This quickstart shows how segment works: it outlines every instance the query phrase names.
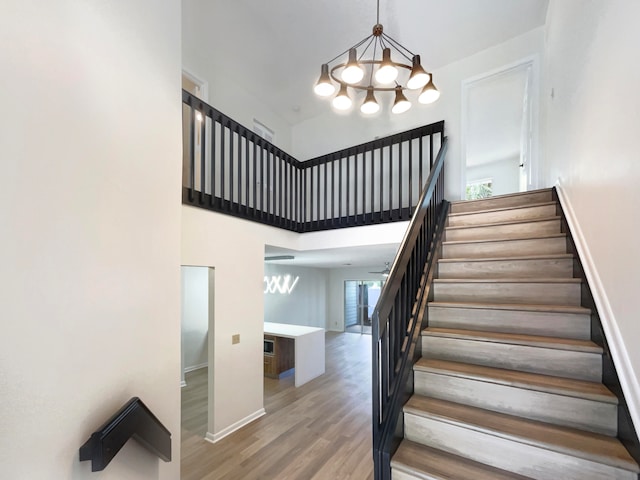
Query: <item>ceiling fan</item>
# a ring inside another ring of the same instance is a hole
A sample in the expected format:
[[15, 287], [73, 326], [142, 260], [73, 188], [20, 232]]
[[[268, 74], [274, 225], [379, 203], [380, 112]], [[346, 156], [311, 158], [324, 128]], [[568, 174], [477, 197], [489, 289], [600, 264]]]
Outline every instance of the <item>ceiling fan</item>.
[[385, 266], [384, 270], [380, 271], [372, 271], [368, 273], [375, 274], [380, 274], [386, 277], [390, 274], [390, 266], [389, 268], [390, 262], [385, 262]]

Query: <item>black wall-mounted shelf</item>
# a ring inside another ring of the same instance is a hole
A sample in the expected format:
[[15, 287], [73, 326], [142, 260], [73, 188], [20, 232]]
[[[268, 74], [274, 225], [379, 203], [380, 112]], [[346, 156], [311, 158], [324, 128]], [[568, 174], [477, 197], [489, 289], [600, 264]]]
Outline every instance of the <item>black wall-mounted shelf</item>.
[[103, 471], [110, 462], [130, 438], [134, 438], [150, 451], [166, 462], [171, 461], [171, 434], [157, 418], [138, 397], [133, 397], [117, 412], [95, 432], [91, 436], [80, 448], [80, 461], [92, 460], [92, 472]]

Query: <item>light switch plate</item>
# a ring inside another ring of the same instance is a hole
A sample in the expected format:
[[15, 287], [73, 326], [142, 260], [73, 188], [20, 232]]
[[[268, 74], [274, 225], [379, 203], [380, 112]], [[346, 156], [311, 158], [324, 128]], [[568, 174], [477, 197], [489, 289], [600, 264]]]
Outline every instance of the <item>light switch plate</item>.
[[236, 344], [240, 343], [240, 334], [234, 334], [236, 335], [232, 335], [232, 344]]

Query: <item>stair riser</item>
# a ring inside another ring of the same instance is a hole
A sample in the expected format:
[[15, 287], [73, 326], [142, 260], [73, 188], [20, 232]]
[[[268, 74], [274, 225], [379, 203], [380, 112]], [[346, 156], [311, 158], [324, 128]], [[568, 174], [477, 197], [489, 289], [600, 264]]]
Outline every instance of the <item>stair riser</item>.
[[551, 217], [556, 215], [556, 204], [543, 205], [528, 207], [516, 208], [491, 212], [487, 212], [471, 213], [467, 214], [450, 216], [448, 222], [448, 226], [460, 226], [479, 225], [489, 223], [494, 223], [523, 220]]
[[506, 257], [510, 256], [556, 254], [566, 253], [566, 237], [553, 237], [551, 238], [512, 240], [487, 242], [466, 244], [444, 244], [442, 258], [471, 258]]
[[455, 454], [502, 469], [520, 474], [538, 480], [615, 480], [637, 480], [637, 475], [625, 470], [598, 463], [594, 461], [581, 459], [568, 454], [560, 453], [508, 439], [433, 419], [404, 413], [405, 437], [410, 440]]
[[586, 340], [590, 339], [590, 319], [588, 314], [569, 314], [512, 310], [474, 309], [429, 306], [429, 326], [442, 328], [463, 329], [496, 332], [550, 336]]
[[458, 377], [421, 371], [414, 371], [414, 388], [416, 394], [467, 405], [544, 422], [615, 436], [617, 432], [617, 406], [613, 404], [538, 391]]
[[463, 282], [447, 283], [434, 282], [434, 301], [441, 302], [467, 302], [521, 304], [548, 305], [558, 305], [579, 306], [581, 301], [580, 283], [502, 283], [498, 282], [482, 283], [467, 283]]
[[473, 211], [477, 211], [527, 205], [532, 204], [549, 202], [553, 201], [551, 190], [543, 191], [505, 197], [501, 197], [490, 198], [472, 202], [451, 203], [451, 213], [460, 213]]
[[556, 234], [561, 233], [559, 220], [554, 219], [550, 220], [510, 224], [506, 224], [477, 227], [445, 228], [445, 241], [457, 241], [480, 240], [511, 238], [521, 238], [534, 235]]
[[431, 475], [422, 476], [418, 476], [412, 475], [408, 473], [400, 471], [396, 469], [392, 468], [392, 480], [441, 480], [441, 477], [435, 477]]
[[571, 278], [573, 274], [573, 259], [569, 258], [562, 259], [511, 260], [489, 261], [455, 262], [438, 262], [438, 278], [498, 278], [502, 277], [509, 278]]
[[598, 382], [602, 381], [602, 358], [600, 354], [492, 342], [461, 339], [424, 335], [422, 339], [422, 347], [423, 357], [440, 359], [445, 360], [534, 373]]

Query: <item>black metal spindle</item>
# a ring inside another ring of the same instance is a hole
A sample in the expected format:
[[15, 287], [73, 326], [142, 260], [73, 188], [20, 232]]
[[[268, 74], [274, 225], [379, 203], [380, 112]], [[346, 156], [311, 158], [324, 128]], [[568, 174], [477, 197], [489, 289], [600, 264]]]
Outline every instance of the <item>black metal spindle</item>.
[[215, 185], [216, 179], [215, 175], [216, 165], [215, 157], [216, 159], [216, 120], [214, 117], [213, 112], [211, 112], [211, 130], [210, 155], [210, 161], [211, 165], [210, 170], [211, 178], [211, 187], [210, 206], [213, 207], [215, 199], [215, 194], [216, 190]]
[[354, 198], [354, 220], [357, 224], [358, 220], [358, 198], [359, 200], [358, 189], [359, 179], [358, 174], [359, 158], [357, 149], [354, 149], [353, 154], [354, 152], [354, 190], [353, 194]]
[[190, 127], [189, 150], [189, 163], [190, 167], [189, 178], [190, 178], [189, 185], [189, 199], [192, 203], [194, 201], [195, 179], [195, 108], [190, 105]]
[[383, 221], [384, 203], [384, 198], [383, 194], [384, 190], [384, 171], [383, 164], [384, 148], [381, 142], [379, 149], [379, 188], [379, 212], [378, 221]]
[[232, 212], [234, 209], [234, 200], [235, 168], [235, 154], [234, 149], [235, 139], [234, 130], [230, 125], [229, 134], [229, 203], [229, 207]]
[[398, 180], [399, 178], [398, 187], [398, 209], [400, 213], [399, 218], [402, 218], [401, 212], [402, 214], [403, 203], [402, 198], [404, 178], [403, 173], [403, 142], [398, 144]]
[[314, 188], [315, 193], [313, 194], [317, 197], [316, 208], [316, 228], [319, 228], [321, 218], [320, 213], [321, 200], [320, 185], [320, 163], [314, 168], [317, 170], [316, 181]]
[[258, 184], [257, 163], [257, 146], [255, 134], [252, 134], [252, 167], [252, 180], [251, 184], [252, 190], [252, 216], [254, 219], [257, 218], [257, 188]]
[[424, 138], [426, 137], [421, 137], [419, 143], [419, 187], [420, 191], [424, 186], [423, 181], [423, 165], [424, 161], [423, 152], [423, 148]]
[[374, 203], [374, 198], [375, 176], [375, 151], [373, 148], [370, 152], [371, 166], [371, 171], [370, 194], [370, 205], [371, 223], [375, 222], [373, 216], [375, 210]]
[[413, 192], [414, 188], [413, 183], [413, 139], [409, 137], [409, 142], [408, 161], [409, 165], [408, 184], [409, 200], [408, 204], [409, 210], [409, 215], [413, 214], [412, 213], [413, 206]]
[[394, 218], [393, 209], [393, 145], [389, 145], [389, 192], [388, 194], [389, 198], [389, 220], [392, 220]]
[[201, 162], [200, 185], [200, 193], [199, 198], [200, 204], [204, 204], [206, 192], [206, 165], [205, 146], [206, 118], [204, 115], [204, 105], [199, 103], [198, 107], [198, 111], [200, 114], [200, 151]]
[[362, 182], [362, 217], [363, 221], [366, 220], [366, 215], [367, 211], [366, 204], [366, 190], [367, 180], [366, 182], [367, 174], [367, 167], [366, 169], [367, 155], [366, 157], [367, 152], [365, 149], [362, 153], [362, 163], [363, 167]]
[[221, 138], [220, 147], [221, 169], [221, 205], [224, 206], [225, 204], [225, 192], [226, 188], [225, 167], [227, 159], [225, 153], [226, 153], [225, 144], [227, 129], [225, 124], [221, 122]]
[[249, 216], [249, 211], [251, 203], [250, 195], [251, 191], [250, 172], [250, 167], [251, 163], [250, 156], [250, 149], [249, 132], [245, 132], [245, 186], [244, 190], [245, 194], [245, 200], [244, 209], [245, 215]]
[[341, 155], [338, 160], [339, 172], [339, 195], [338, 197], [339, 205], [338, 207], [339, 217], [343, 217], [342, 209], [343, 189], [343, 158]]
[[430, 165], [430, 172], [433, 168], [434, 158], [433, 154], [434, 150], [433, 139], [433, 135], [430, 135], [429, 137], [430, 151], [429, 159]]
[[266, 199], [267, 203], [266, 208], [267, 218], [271, 218], [271, 214], [272, 212], [271, 208], [272, 204], [272, 196], [271, 192], [272, 188], [271, 177], [271, 170], [272, 166], [271, 161], [271, 155], [269, 150], [265, 145], [266, 157], [266, 193], [267, 197]]

